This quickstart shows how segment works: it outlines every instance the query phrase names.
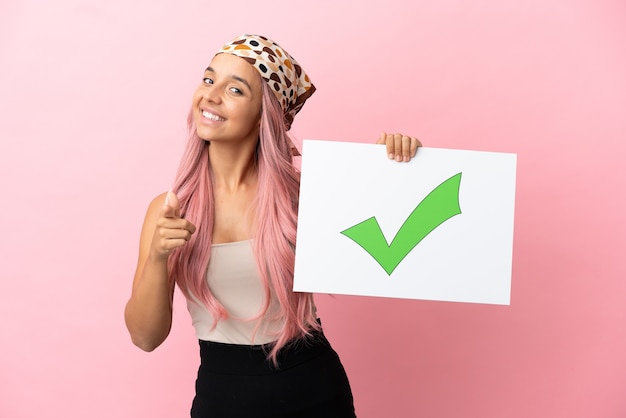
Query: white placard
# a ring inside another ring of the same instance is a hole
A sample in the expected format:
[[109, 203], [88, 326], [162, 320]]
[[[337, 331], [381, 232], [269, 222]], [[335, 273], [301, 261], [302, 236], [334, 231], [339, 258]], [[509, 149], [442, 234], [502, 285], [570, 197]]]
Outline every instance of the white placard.
[[406, 164], [387, 160], [383, 145], [313, 140], [303, 140], [303, 151], [294, 286], [295, 291], [509, 305], [510, 296], [516, 168], [516, 154], [429, 148], [420, 148], [415, 158]]

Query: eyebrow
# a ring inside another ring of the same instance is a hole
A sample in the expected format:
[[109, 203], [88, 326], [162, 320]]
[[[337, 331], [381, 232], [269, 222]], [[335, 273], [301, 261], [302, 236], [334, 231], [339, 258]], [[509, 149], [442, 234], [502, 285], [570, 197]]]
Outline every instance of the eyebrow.
[[[242, 83], [242, 84], [246, 85], [248, 89], [252, 91], [252, 88], [248, 82], [243, 78], [234, 74], [229, 77], [231, 78]], [[205, 69], [205, 71], [211, 72], [215, 74], [216, 73], [214, 69], [210, 66]]]

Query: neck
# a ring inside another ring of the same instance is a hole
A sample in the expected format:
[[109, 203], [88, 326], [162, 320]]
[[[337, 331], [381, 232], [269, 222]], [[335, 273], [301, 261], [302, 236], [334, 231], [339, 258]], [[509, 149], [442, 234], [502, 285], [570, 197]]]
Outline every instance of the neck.
[[246, 146], [240, 143], [236, 146], [232, 146], [216, 142], [212, 142], [208, 149], [209, 160], [215, 184], [215, 187], [226, 190], [231, 192], [235, 192], [241, 188], [247, 188], [256, 184], [257, 178], [257, 166], [255, 156], [256, 143], [251, 146]]

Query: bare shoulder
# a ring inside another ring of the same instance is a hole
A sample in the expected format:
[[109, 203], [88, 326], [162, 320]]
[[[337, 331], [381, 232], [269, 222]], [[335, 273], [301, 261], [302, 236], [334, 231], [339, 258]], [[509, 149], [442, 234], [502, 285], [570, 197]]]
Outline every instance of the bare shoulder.
[[155, 197], [150, 203], [148, 207], [146, 215], [146, 219], [151, 218], [160, 212], [160, 210], [163, 206], [166, 198], [167, 192], [163, 192]]
[[158, 195], [151, 201], [150, 206], [151, 207], [156, 205], [157, 206], [163, 205], [165, 201], [166, 195], [167, 197], [167, 192], [164, 192]]
[[142, 230], [142, 238], [146, 239], [151, 236], [156, 226], [157, 221], [161, 214], [167, 193], [167, 192], [160, 194], [153, 199], [150, 203], [147, 209], [144, 220]]

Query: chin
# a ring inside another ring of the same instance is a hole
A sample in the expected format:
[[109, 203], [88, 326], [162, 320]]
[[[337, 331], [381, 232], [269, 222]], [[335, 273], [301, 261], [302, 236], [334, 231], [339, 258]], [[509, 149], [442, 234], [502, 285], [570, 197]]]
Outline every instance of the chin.
[[199, 138], [204, 140], [207, 141], [214, 135], [214, 132], [210, 129], [206, 127], [201, 126], [196, 123], [195, 130], [196, 134]]
[[210, 141], [210, 137], [207, 133], [203, 132], [200, 130], [196, 129], [196, 135], [202, 140], [206, 141]]

